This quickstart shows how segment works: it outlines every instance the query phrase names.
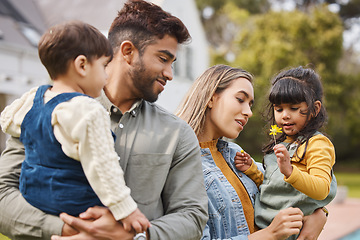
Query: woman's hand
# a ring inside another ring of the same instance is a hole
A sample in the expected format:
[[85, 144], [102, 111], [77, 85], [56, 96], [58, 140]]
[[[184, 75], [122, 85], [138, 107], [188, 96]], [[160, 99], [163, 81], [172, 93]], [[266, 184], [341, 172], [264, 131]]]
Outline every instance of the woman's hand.
[[298, 240], [316, 240], [319, 236], [322, 231], [325, 224], [327, 220], [326, 214], [324, 212], [320, 207], [319, 209], [315, 210], [313, 214], [304, 217], [303, 226], [303, 227], [298, 238]]
[[51, 240], [96, 240], [103, 239], [110, 240], [121, 239], [128, 240], [126, 239], [132, 240], [135, 234], [134, 232], [128, 232], [123, 228], [122, 224], [116, 221], [111, 213], [107, 208], [103, 207], [91, 207], [85, 213], [80, 214], [80, 218], [74, 217], [64, 213], [61, 214], [60, 217], [64, 222], [78, 231], [78, 233], [72, 236], [52, 236]]
[[281, 240], [285, 239], [294, 234], [299, 234], [300, 230], [302, 226], [303, 215], [302, 211], [298, 208], [288, 208], [280, 211], [275, 217], [270, 225], [266, 228], [258, 231], [248, 236], [248, 240]]

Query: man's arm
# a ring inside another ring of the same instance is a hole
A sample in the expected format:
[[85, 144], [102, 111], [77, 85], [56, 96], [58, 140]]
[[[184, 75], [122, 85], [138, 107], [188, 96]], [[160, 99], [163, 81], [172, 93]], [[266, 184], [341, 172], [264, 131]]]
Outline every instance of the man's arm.
[[6, 144], [6, 148], [3, 152], [0, 158], [0, 232], [9, 237], [15, 239], [50, 239], [52, 234], [56, 234], [61, 235], [63, 224], [60, 218], [52, 215], [48, 215], [30, 205], [22, 196], [19, 190], [19, 181], [21, 166], [25, 156], [23, 144], [19, 140], [18, 138], [10, 137]]
[[208, 218], [207, 211], [207, 206], [208, 200], [204, 184], [200, 155], [200, 148], [196, 137], [192, 129], [187, 125], [183, 125], [181, 131], [181, 135], [166, 182], [165, 186], [162, 193], [164, 212], [164, 216], [151, 221], [152, 227], [149, 228], [150, 240], [161, 239], [176, 239], [180, 240], [200, 239], [204, 228]]

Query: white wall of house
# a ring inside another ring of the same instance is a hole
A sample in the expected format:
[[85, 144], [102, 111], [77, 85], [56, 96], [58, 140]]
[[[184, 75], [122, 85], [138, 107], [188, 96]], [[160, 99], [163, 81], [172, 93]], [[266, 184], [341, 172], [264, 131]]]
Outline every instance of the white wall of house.
[[7, 42], [0, 42], [0, 92], [3, 94], [19, 96], [31, 88], [47, 82], [49, 78], [46, 70], [39, 60], [38, 53], [36, 48], [22, 47], [19, 45], [12, 44]]
[[192, 38], [190, 43], [181, 45], [177, 54], [177, 60], [174, 65], [174, 79], [166, 84], [165, 90], [161, 94], [157, 102], [159, 104], [171, 112], [174, 112], [192, 83], [209, 65], [209, 57], [207, 41], [197, 8], [194, 0], [152, 0], [152, 2], [161, 6], [164, 10], [169, 12], [183, 21], [185, 25], [188, 29]]
[[[192, 37], [191, 42], [179, 46], [177, 54], [177, 60], [174, 65], [174, 79], [168, 82], [163, 93], [161, 93], [157, 103], [173, 113], [194, 80], [198, 76], [209, 66], [209, 58], [207, 42], [196, 5], [194, 0], [151, 0], [157, 4], [167, 11], [181, 19], [187, 27]], [[14, 43], [0, 37], [0, 113], [4, 107], [33, 87], [48, 83], [49, 79], [47, 72], [39, 60], [37, 50], [35, 47], [20, 42]], [[44, 16], [44, 26], [50, 26], [63, 21], [74, 19], [81, 20], [92, 24], [107, 35], [107, 31], [116, 15], [118, 10], [122, 7], [124, 0], [109, 0], [105, 1], [91, 0], [61, 1], [55, 0], [31, 0], [39, 5], [38, 9]], [[0, 130], [0, 152], [4, 149], [5, 136]], [[16, 6], [20, 6], [25, 3], [31, 4], [26, 0], [13, 0]], [[24, 7], [20, 12], [28, 11], [36, 9], [30, 4], [31, 8]], [[19, 39], [24, 36], [18, 36], [13, 39]], [[94, 9], [97, 9], [95, 16]], [[40, 21], [41, 17], [35, 20]], [[13, 34], [18, 34], [15, 30]]]
[[[0, 112], [9, 104], [25, 92], [36, 86], [49, 82], [49, 78], [46, 70], [41, 63], [38, 57], [37, 49], [29, 47], [24, 47], [7, 42], [0, 41]], [[6, 135], [0, 130], [0, 153], [5, 147]]]

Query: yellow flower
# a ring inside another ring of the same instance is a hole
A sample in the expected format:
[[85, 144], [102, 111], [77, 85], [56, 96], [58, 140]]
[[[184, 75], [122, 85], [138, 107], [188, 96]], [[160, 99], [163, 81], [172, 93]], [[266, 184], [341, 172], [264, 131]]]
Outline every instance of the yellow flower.
[[282, 128], [280, 128], [276, 125], [271, 125], [271, 127], [269, 135], [273, 135], [274, 141], [276, 146], [276, 140], [275, 135], [276, 137], [277, 133], [282, 133]]
[[282, 128], [280, 128], [276, 125], [271, 125], [271, 127], [269, 135], [274, 135], [274, 136], [278, 134], [276, 133], [282, 133]]

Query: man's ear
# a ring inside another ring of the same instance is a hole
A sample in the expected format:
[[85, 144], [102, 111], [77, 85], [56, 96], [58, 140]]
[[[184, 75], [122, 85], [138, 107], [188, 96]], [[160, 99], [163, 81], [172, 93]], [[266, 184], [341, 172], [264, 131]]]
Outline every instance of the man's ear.
[[316, 117], [320, 111], [321, 109], [322, 104], [318, 99], [317, 102], [316, 100], [314, 104], [315, 108], [315, 116], [313, 117]]
[[129, 65], [132, 62], [136, 48], [132, 42], [127, 40], [128, 41], [123, 41], [120, 46], [120, 48], [119, 50], [122, 56]]
[[74, 67], [77, 73], [84, 77], [86, 76], [87, 70], [89, 67], [89, 63], [87, 59], [84, 55], [78, 55], [73, 62]]

